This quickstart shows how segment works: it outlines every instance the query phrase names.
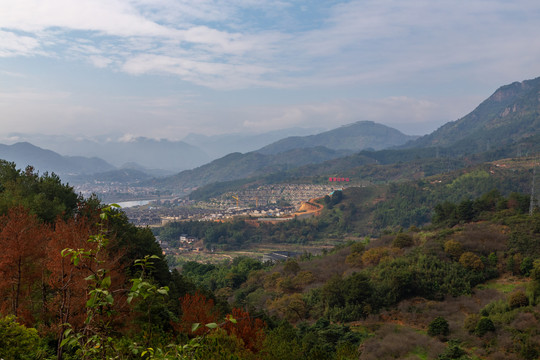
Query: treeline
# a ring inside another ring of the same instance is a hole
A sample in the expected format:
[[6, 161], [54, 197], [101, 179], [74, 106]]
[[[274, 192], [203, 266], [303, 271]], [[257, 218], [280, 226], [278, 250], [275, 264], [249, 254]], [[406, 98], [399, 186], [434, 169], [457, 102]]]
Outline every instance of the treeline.
[[243, 219], [234, 219], [236, 220], [221, 222], [207, 221], [203, 222], [199, 221], [190, 221], [167, 224], [161, 228], [153, 230], [162, 240], [164, 240], [175, 246], [179, 246], [179, 238], [181, 234], [185, 234], [199, 238], [204, 240], [205, 247], [210, 250], [212, 249], [228, 251], [240, 249], [251, 244], [264, 242], [273, 243], [294, 243], [303, 244], [311, 242], [324, 236], [323, 227], [327, 227], [327, 223], [308, 220], [292, 220], [275, 224], [270, 224], [262, 222], [255, 224], [251, 221]]

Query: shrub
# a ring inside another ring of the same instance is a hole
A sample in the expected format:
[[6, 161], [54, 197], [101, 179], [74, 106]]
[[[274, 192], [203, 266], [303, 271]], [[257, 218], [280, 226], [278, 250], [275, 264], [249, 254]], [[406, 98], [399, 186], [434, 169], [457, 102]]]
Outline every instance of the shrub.
[[471, 252], [466, 252], [461, 255], [459, 259], [459, 263], [466, 268], [472, 270], [480, 271], [484, 269], [484, 265], [480, 257]]
[[479, 321], [481, 317], [477, 314], [470, 314], [465, 318], [464, 323], [464, 327], [469, 333], [473, 333], [475, 331]]
[[392, 243], [392, 246], [395, 247], [400, 248], [404, 248], [409, 247], [413, 245], [413, 240], [412, 236], [409, 235], [404, 233], [399, 233], [395, 238]]
[[467, 353], [466, 351], [461, 348], [459, 342], [458, 342], [454, 340], [450, 340], [448, 346], [444, 352], [438, 356], [437, 360], [463, 359], [469, 359], [469, 357], [466, 357]]
[[437, 317], [429, 324], [428, 329], [428, 335], [433, 336], [447, 336], [449, 333], [449, 325], [447, 320], [443, 317]]
[[6, 317], [0, 318], [0, 358], [5, 359], [22, 360], [38, 358], [38, 354], [41, 350], [39, 337], [36, 329], [26, 327], [17, 323], [14, 316], [8, 316]]
[[533, 259], [530, 257], [525, 257], [521, 263], [520, 267], [520, 271], [522, 275], [526, 276], [530, 276], [530, 274], [533, 268], [534, 262], [533, 264]]
[[447, 254], [452, 258], [457, 260], [458, 259], [459, 259], [463, 252], [463, 247], [461, 243], [455, 240], [449, 240], [444, 243], [444, 249]]
[[529, 303], [528, 299], [525, 293], [524, 292], [519, 290], [515, 292], [510, 295], [508, 300], [508, 304], [511, 309], [519, 308], [520, 307], [527, 306]]
[[495, 328], [494, 324], [491, 319], [486, 317], [482, 317], [478, 322], [477, 326], [475, 331], [478, 336], [482, 336], [484, 335], [488, 332], [494, 332]]
[[362, 254], [362, 262], [367, 266], [375, 266], [381, 262], [385, 260], [392, 259], [398, 250], [387, 247], [377, 247], [368, 250]]

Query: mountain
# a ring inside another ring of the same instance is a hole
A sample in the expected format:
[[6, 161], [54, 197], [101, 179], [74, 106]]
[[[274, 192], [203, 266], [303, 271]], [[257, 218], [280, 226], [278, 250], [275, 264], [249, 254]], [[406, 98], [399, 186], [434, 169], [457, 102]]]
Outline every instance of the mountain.
[[[182, 141], [158, 140], [142, 137], [113, 136], [109, 135], [92, 138], [48, 135], [24, 134], [10, 134], [11, 137], [30, 142], [44, 148], [50, 149], [58, 153], [66, 155], [76, 155], [90, 157], [101, 157], [117, 167], [121, 167], [127, 163], [131, 163], [130, 167], [138, 167], [146, 169], [160, 169], [175, 172], [196, 167], [208, 162], [212, 159], [200, 148]], [[156, 175], [157, 171], [148, 170], [148, 172]]]
[[361, 121], [347, 125], [328, 131], [314, 135], [300, 137], [296, 136], [283, 139], [259, 149], [258, 152], [264, 154], [275, 154], [293, 149], [321, 146], [336, 150], [347, 150], [358, 151], [369, 148], [375, 150], [379, 150], [403, 144], [415, 138], [404, 134], [395, 129], [369, 121]]
[[540, 129], [540, 78], [518, 82], [503, 86], [496, 90], [494, 94], [484, 101], [470, 113], [462, 118], [444, 125], [434, 132], [409, 143], [405, 147], [452, 147], [456, 155], [485, 151], [495, 147], [504, 146], [527, 138], [538, 133]]
[[41, 172], [47, 171], [55, 173], [59, 175], [69, 175], [86, 174], [109, 171], [115, 169], [115, 167], [102, 159], [95, 157], [90, 158], [79, 156], [63, 156], [53, 151], [40, 148], [27, 142], [21, 142], [11, 145], [0, 144], [0, 158], [9, 161], [16, 163], [17, 167], [24, 169], [28, 164]]
[[124, 185], [135, 184], [148, 180], [153, 177], [145, 171], [138, 170], [129, 168], [124, 168], [120, 169], [111, 170], [104, 172], [95, 173], [88, 175], [86, 174], [82, 175], [74, 176], [70, 178], [73, 184], [81, 184], [97, 182], [114, 183], [120, 183]]
[[191, 145], [203, 148], [206, 153], [213, 159], [219, 158], [226, 154], [237, 152], [244, 153], [250, 152], [284, 138], [294, 136], [305, 136], [320, 132], [320, 129], [308, 128], [290, 128], [257, 134], [249, 134], [237, 133], [217, 135], [210, 136], [190, 133], [182, 140]]
[[190, 191], [192, 188], [215, 182], [227, 181], [241, 179], [256, 176], [262, 176], [295, 168], [302, 165], [318, 163], [350, 154], [350, 152], [345, 150], [333, 150], [321, 146], [307, 149], [294, 149], [279, 154], [271, 155], [262, 154], [257, 152], [252, 152], [244, 154], [238, 153], [232, 153], [197, 168], [190, 170], [183, 171], [175, 175], [160, 179], [156, 179], [141, 185], [150, 185], [176, 191], [181, 190]]

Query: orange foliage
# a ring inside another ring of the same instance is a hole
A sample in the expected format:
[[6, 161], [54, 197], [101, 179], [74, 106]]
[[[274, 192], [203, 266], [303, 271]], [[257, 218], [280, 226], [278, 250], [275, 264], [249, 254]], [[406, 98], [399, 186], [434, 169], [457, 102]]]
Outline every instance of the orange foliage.
[[74, 328], [79, 328], [83, 325], [86, 315], [86, 291], [88, 284], [84, 277], [89, 275], [88, 270], [84, 269], [90, 267], [89, 260], [83, 260], [79, 266], [75, 267], [71, 262], [69, 256], [65, 257], [61, 255], [62, 250], [68, 248], [77, 249], [84, 248], [88, 249], [92, 245], [86, 241], [92, 233], [92, 227], [89, 220], [84, 217], [77, 219], [69, 219], [66, 223], [59, 218], [55, 224], [55, 229], [52, 235], [52, 238], [46, 249], [47, 255], [46, 267], [50, 271], [49, 282], [50, 287], [56, 290], [55, 295], [51, 301], [51, 314], [55, 319], [58, 324], [71, 323]]
[[228, 321], [223, 327], [229, 335], [233, 335], [243, 340], [245, 347], [255, 353], [262, 349], [263, 344], [265, 337], [264, 328], [266, 327], [266, 323], [260, 319], [252, 318], [249, 313], [239, 308], [232, 308], [232, 317], [236, 320], [236, 324]]
[[[216, 322], [218, 318], [218, 314], [214, 307], [214, 302], [212, 299], [208, 299], [198, 291], [193, 295], [187, 294], [180, 299], [181, 303], [182, 313], [181, 322], [172, 324], [176, 331], [182, 332], [194, 335], [201, 335], [211, 330], [205, 326], [206, 324]], [[195, 332], [191, 332], [192, 325], [196, 323], [202, 324]]]
[[[32, 322], [32, 310], [44, 307], [44, 301], [39, 290], [44, 290], [34, 285], [41, 283], [43, 272], [42, 262], [44, 257], [44, 251], [50, 231], [48, 227], [40, 223], [36, 216], [31, 214], [22, 206], [10, 208], [7, 214], [0, 217], [0, 309], [3, 314], [11, 313], [19, 317], [19, 321], [27, 324]], [[38, 310], [36, 314], [42, 312]]]

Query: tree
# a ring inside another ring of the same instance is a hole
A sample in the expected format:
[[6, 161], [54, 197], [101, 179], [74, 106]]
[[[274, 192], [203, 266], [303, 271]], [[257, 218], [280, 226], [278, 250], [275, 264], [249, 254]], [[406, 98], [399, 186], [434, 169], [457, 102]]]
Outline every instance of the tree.
[[197, 291], [193, 294], [186, 294], [181, 300], [182, 315], [180, 323], [173, 323], [173, 326], [177, 331], [194, 335], [201, 335], [210, 330], [204, 326], [200, 326], [194, 331], [192, 331], [192, 324], [203, 324], [214, 323], [218, 318], [217, 312], [214, 306], [214, 301], [211, 299], [207, 299], [201, 292]]
[[486, 317], [482, 317], [478, 322], [477, 326], [476, 327], [475, 332], [478, 336], [482, 336], [484, 335], [488, 332], [493, 332], [495, 331], [495, 327], [493, 322], [490, 318]]
[[508, 299], [508, 304], [511, 309], [522, 307], [529, 305], [529, 301], [526, 295], [523, 291], [517, 290], [519, 291], [516, 291], [511, 294], [510, 295]]
[[463, 247], [461, 243], [457, 241], [452, 239], [453, 240], [449, 240], [444, 243], [444, 249], [445, 251], [452, 259], [457, 260], [459, 259], [463, 252]]
[[291, 258], [289, 258], [285, 263], [283, 269], [285, 273], [289, 274], [296, 275], [300, 269], [300, 267], [298, 263], [295, 259]]
[[414, 244], [412, 236], [409, 235], [404, 233], [399, 233], [394, 239], [391, 246], [399, 248], [404, 248], [412, 246]]
[[291, 295], [285, 295], [278, 299], [277, 299], [270, 304], [270, 309], [276, 311], [283, 317], [289, 321], [293, 322], [300, 321], [304, 320], [308, 312], [307, 306], [303, 299], [301, 294], [296, 293]]
[[459, 263], [466, 268], [471, 270], [480, 271], [484, 269], [484, 265], [480, 257], [475, 254], [471, 252], [466, 252], [461, 255], [459, 259]]
[[20, 205], [10, 209], [6, 215], [0, 217], [0, 250], [0, 291], [1, 295], [0, 302], [0, 310], [4, 313], [10, 313], [21, 318], [24, 322], [29, 323], [32, 317], [30, 310], [32, 302], [42, 298], [34, 292], [43, 275], [43, 269], [42, 264], [44, 256], [44, 251], [50, 232], [48, 227], [41, 224], [35, 215], [31, 215], [28, 211]]
[[248, 312], [238, 308], [233, 308], [231, 315], [233, 319], [235, 319], [236, 323], [230, 322], [226, 322], [223, 328], [228, 334], [233, 335], [243, 340], [246, 348], [255, 353], [261, 350], [264, 342], [265, 336], [264, 330], [267, 325], [261, 319], [253, 318]]
[[279, 326], [269, 332], [264, 342], [263, 353], [262, 359], [268, 359], [266, 360], [277, 359], [300, 360], [306, 358], [302, 352], [302, 348], [299, 337], [294, 327], [290, 323], [283, 321]]
[[437, 317], [429, 324], [428, 329], [428, 335], [433, 336], [447, 336], [449, 333], [449, 325], [447, 320], [443, 317]]
[[388, 247], [376, 247], [365, 251], [362, 255], [362, 259], [363, 263], [367, 266], [374, 266], [380, 263], [381, 261], [386, 260], [393, 258], [397, 251], [397, 249], [393, 249]]
[[86, 316], [86, 295], [87, 283], [85, 279], [90, 273], [84, 268], [90, 266], [88, 259], [84, 260], [76, 267], [68, 257], [62, 256], [62, 251], [67, 248], [78, 249], [88, 246], [87, 240], [94, 230], [89, 219], [83, 216], [76, 219], [70, 219], [65, 222], [61, 219], [57, 219], [54, 230], [51, 235], [51, 241], [47, 242], [45, 266], [49, 273], [48, 280], [52, 296], [49, 301], [48, 307], [50, 312], [50, 316], [53, 321], [52, 330], [57, 332], [58, 340], [57, 352], [60, 359], [63, 350], [60, 345], [63, 340], [63, 334], [65, 330], [65, 324], [69, 323], [74, 330], [79, 330], [83, 327]]

